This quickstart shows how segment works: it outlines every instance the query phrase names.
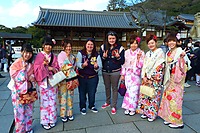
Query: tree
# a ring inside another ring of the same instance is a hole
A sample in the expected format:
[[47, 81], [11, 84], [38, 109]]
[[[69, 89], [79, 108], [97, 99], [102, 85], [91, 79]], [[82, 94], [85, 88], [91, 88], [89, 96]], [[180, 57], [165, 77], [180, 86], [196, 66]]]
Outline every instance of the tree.
[[32, 34], [32, 40], [30, 42], [34, 47], [38, 48], [42, 46], [42, 40], [45, 35], [45, 31], [42, 29], [38, 28], [34, 26], [30, 26], [29, 28], [28, 26], [27, 33]]
[[109, 0], [109, 3], [107, 7], [108, 11], [124, 11], [128, 9], [127, 6], [128, 8], [127, 2], [126, 4], [126, 0]]
[[15, 33], [26, 33], [27, 32], [27, 28], [20, 26], [16, 26], [18, 27], [12, 28], [12, 31], [10, 32]]
[[3, 25], [0, 25], [0, 32], [10, 32], [13, 31], [9, 28]]

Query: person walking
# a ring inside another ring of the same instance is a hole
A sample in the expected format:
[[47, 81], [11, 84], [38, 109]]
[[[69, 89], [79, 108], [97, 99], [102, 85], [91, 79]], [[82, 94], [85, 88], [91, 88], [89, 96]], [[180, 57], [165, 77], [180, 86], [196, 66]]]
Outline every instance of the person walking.
[[154, 35], [148, 35], [147, 38], [146, 42], [148, 46], [149, 50], [146, 54], [143, 66], [141, 75], [142, 81], [142, 85], [146, 85], [154, 89], [154, 96], [152, 97], [142, 93], [140, 93], [138, 103], [137, 113], [140, 113], [142, 119], [148, 118], [147, 120], [150, 122], [154, 121], [156, 119], [158, 112], [160, 99], [161, 97], [161, 91], [163, 87], [163, 79], [165, 63], [165, 56], [163, 51], [161, 48], [157, 48], [157, 37]]
[[125, 62], [122, 66], [121, 73], [121, 80], [125, 80], [126, 92], [123, 100], [122, 107], [123, 108], [125, 109], [124, 114], [127, 115], [133, 116], [135, 113], [137, 107], [139, 94], [139, 89], [141, 82], [140, 78], [141, 70], [143, 66], [143, 62], [145, 55], [145, 54], [139, 47], [140, 41], [141, 39], [135, 35], [131, 35], [130, 38], [130, 49], [126, 50], [125, 53]]
[[51, 37], [47, 36], [44, 38], [43, 47], [43, 51], [42, 51], [36, 55], [34, 63], [34, 71], [35, 77], [39, 87], [40, 99], [40, 122], [43, 128], [47, 130], [48, 130], [56, 126], [57, 116], [57, 103], [56, 105], [57, 97], [57, 93], [58, 89], [57, 86], [52, 87], [49, 83], [48, 80], [48, 79], [52, 77], [52, 75], [56, 73], [59, 69], [57, 58], [52, 52], [53, 43]]
[[100, 71], [102, 67], [102, 62], [100, 56], [96, 50], [96, 47], [95, 42], [93, 38], [88, 38], [85, 45], [84, 44], [84, 48], [78, 52], [77, 57], [77, 64], [78, 70], [79, 76], [78, 74], [79, 85], [78, 90], [79, 88], [79, 98], [80, 104], [79, 102], [80, 111], [82, 115], [86, 115], [86, 96], [88, 93], [88, 97], [89, 103], [88, 107], [92, 112], [97, 113], [98, 111], [96, 107], [95, 106], [95, 97], [99, 80], [98, 73], [99, 69]]
[[[117, 32], [111, 31], [107, 33], [106, 38], [106, 43], [101, 46], [100, 50], [100, 54], [102, 61], [103, 68], [102, 69], [103, 78], [105, 87], [106, 95], [106, 102], [102, 105], [102, 109], [104, 109], [110, 106], [111, 104], [111, 112], [112, 114], [116, 114], [117, 108], [116, 108], [118, 96], [118, 85], [120, 77], [121, 65], [123, 65], [125, 60], [124, 55], [125, 50], [123, 46], [118, 42], [118, 37], [116, 33]], [[111, 86], [112, 88], [112, 104], [111, 101]]]
[[[0, 44], [0, 63], [1, 63], [0, 67], [1, 65], [0, 70], [3, 71], [4, 67], [4, 65], [6, 57], [6, 51], [2, 46], [2, 44]], [[6, 77], [0, 74], [0, 78], [4, 78]]]

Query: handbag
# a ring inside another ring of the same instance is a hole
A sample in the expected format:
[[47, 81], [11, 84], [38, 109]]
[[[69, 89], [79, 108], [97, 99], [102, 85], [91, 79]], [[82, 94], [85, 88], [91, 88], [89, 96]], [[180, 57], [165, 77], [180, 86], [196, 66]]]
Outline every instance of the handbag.
[[79, 82], [77, 78], [76, 79], [72, 79], [72, 80], [66, 82], [66, 83], [67, 88], [66, 86], [67, 90], [72, 90], [76, 89], [79, 85]]
[[155, 96], [155, 89], [145, 85], [141, 85], [140, 88], [140, 93], [148, 96], [152, 98], [153, 97]]
[[60, 71], [56, 73], [50, 78], [48, 78], [49, 83], [52, 87], [56, 85], [65, 79], [66, 79], [66, 78], [65, 74], [61, 71]]
[[121, 80], [120, 83], [118, 91], [121, 96], [125, 96], [126, 91], [125, 80]]
[[23, 94], [19, 94], [19, 102], [22, 104], [29, 104], [35, 102], [38, 98], [38, 96], [36, 88], [33, 87], [32, 82], [31, 84], [31, 88], [28, 89], [27, 93]]

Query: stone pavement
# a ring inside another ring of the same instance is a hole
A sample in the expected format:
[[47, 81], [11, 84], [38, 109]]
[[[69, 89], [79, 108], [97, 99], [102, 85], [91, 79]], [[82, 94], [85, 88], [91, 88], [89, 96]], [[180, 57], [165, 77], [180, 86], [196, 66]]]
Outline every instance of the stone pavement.
[[[121, 107], [122, 102], [123, 98], [119, 95], [117, 108], [118, 106], [117, 114], [113, 115], [111, 113], [111, 108], [101, 109], [101, 105], [105, 102], [105, 93], [102, 77], [100, 74], [100, 79], [96, 96], [96, 106], [99, 111], [98, 113], [94, 113], [87, 109], [87, 113], [85, 116], [81, 115], [79, 111], [79, 107], [78, 90], [75, 90], [74, 101], [74, 114], [75, 120], [63, 124], [58, 116], [57, 126], [48, 131], [43, 129], [40, 124], [39, 119], [40, 112], [39, 111], [39, 101], [36, 102], [34, 108], [34, 114], [33, 119], [34, 117], [33, 125], [34, 133], [94, 133], [144, 133], [195, 133], [200, 132], [200, 91], [200, 87], [196, 87], [194, 81], [190, 81], [191, 87], [185, 89], [186, 92], [184, 96], [183, 111], [183, 119], [185, 127], [182, 129], [172, 129], [167, 126], [163, 124], [163, 119], [158, 118], [153, 122], [149, 122], [145, 119], [141, 119], [139, 114], [132, 116], [125, 116], [124, 111]], [[2, 75], [6, 75], [6, 78], [0, 78], [0, 119], [1, 117], [0, 124], [0, 133], [14, 132], [13, 129], [13, 108], [11, 103], [10, 92], [6, 86], [10, 79], [7, 73], [3, 73]]]

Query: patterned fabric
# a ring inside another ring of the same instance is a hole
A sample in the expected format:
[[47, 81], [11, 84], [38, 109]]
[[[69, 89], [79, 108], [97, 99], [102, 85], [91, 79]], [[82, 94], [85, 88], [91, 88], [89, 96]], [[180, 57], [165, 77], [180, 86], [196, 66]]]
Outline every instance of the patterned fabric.
[[[162, 50], [161, 49], [157, 49], [155, 52], [151, 52], [151, 54], [147, 54], [149, 53], [148, 51], [145, 58], [145, 62], [142, 70], [144, 75], [143, 80], [144, 78], [145, 77], [147, 78], [153, 83], [149, 84], [149, 85], [155, 88], [156, 93], [155, 97], [151, 98], [143, 94], [140, 94], [139, 97], [138, 104], [137, 113], [144, 114], [148, 117], [152, 119], [156, 119], [159, 107], [159, 103], [161, 95], [161, 90], [163, 87], [162, 83], [163, 81], [163, 77], [165, 64], [164, 62], [164, 54]], [[152, 60], [152, 56], [154, 59], [157, 54], [157, 57], [159, 57], [163, 58], [158, 60], [158, 62], [154, 62], [154, 65], [156, 65], [156, 66], [148, 65], [149, 60]], [[145, 69], [145, 68], [149, 69], [149, 66], [152, 66], [150, 67], [154, 69], [152, 70], [151, 68], [150, 72]], [[145, 81], [141, 81], [143, 82]], [[149, 79], [150, 78], [152, 79]]]
[[[139, 91], [140, 81], [141, 83], [140, 79], [141, 69], [143, 65], [144, 55], [144, 51], [143, 53], [138, 47], [133, 53], [133, 51], [129, 49], [125, 51], [125, 62], [123, 66], [122, 65], [121, 75], [124, 75], [125, 77], [125, 83], [127, 90], [123, 100], [122, 107], [123, 108], [131, 111], [135, 111], [138, 104]], [[137, 54], [140, 52], [142, 52], [142, 56], [141, 57], [138, 63], [137, 58]]]
[[10, 75], [13, 81], [14, 81], [14, 85], [13, 88], [11, 88], [12, 93], [11, 94], [14, 111], [15, 125], [16, 133], [26, 133], [26, 131], [28, 131], [32, 129], [32, 123], [33, 107], [33, 103], [29, 104], [21, 104], [19, 101], [19, 95], [27, 92], [28, 85], [27, 81], [29, 76], [29, 78], [33, 76], [33, 66], [32, 64], [28, 64], [28, 67], [26, 71], [24, 70], [22, 70], [23, 65], [23, 61], [22, 58], [19, 58], [11, 65], [10, 70]]
[[39, 86], [40, 98], [40, 123], [44, 125], [51, 123], [56, 123], [57, 119], [57, 107], [56, 103], [57, 99], [57, 93], [58, 89], [57, 86], [51, 87], [49, 83], [48, 82], [48, 78], [53, 75], [53, 72], [48, 70], [48, 67], [42, 63], [46, 60], [46, 59], [50, 61], [52, 56], [53, 56], [53, 61], [51, 65], [51, 67], [52, 67], [58, 70], [59, 68], [57, 60], [57, 58], [53, 53], [47, 54], [46, 53], [42, 51], [43, 52], [38, 53], [35, 59], [34, 64], [34, 72], [36, 80]]
[[52, 123], [56, 123], [57, 119], [57, 107], [56, 103], [57, 95], [57, 88], [56, 88], [49, 86], [46, 88], [42, 88], [44, 87], [39, 86], [40, 96], [40, 123], [45, 125], [46, 124]]
[[[58, 93], [58, 97], [60, 105], [60, 117], [71, 116], [73, 115], [73, 102], [74, 90], [69, 91], [67, 85], [66, 81], [64, 81], [59, 84]], [[61, 71], [62, 69], [63, 71], [63, 66], [66, 66], [64, 65], [71, 63], [73, 66], [74, 69], [76, 66], [76, 62], [75, 62], [76, 60], [74, 55], [70, 54], [68, 58], [66, 52], [62, 51], [58, 54], [58, 63]]]
[[60, 83], [59, 89], [59, 93], [60, 109], [60, 117], [71, 116], [73, 115], [73, 102], [74, 90], [70, 91], [72, 90], [67, 90], [66, 82], [64, 81]]
[[[176, 69], [181, 69], [181, 67], [177, 67], [178, 64], [185, 64], [184, 60], [180, 60], [180, 57], [177, 62], [174, 64], [173, 65], [171, 64], [170, 78], [165, 90], [164, 90], [160, 106], [158, 115], [163, 119], [168, 122], [174, 124], [183, 124], [182, 116], [182, 112], [183, 94], [184, 88], [185, 74], [183, 74], [179, 73]], [[177, 53], [178, 52], [174, 53], [168, 52], [167, 55], [167, 62], [169, 63], [173, 60]], [[178, 77], [181, 77], [181, 81], [179, 82], [174, 82], [176, 81], [175, 78], [176, 76], [174, 75], [178, 75]], [[182, 67], [184, 67], [184, 71], [186, 74], [187, 69], [186, 65]]]
[[[138, 105], [137, 113], [144, 114], [148, 117], [154, 119], [156, 119], [158, 110], [159, 108], [159, 103], [161, 96], [162, 81], [162, 78], [161, 79], [161, 80], [154, 80], [153, 83], [152, 83], [155, 89], [156, 93], [155, 92], [155, 97], [151, 98], [143, 94], [140, 94], [139, 98]], [[156, 69], [157, 71], [155, 73], [156, 76], [160, 77], [163, 77], [164, 65], [164, 63], [162, 63], [159, 67], [158, 65], [158, 69]], [[152, 76], [154, 76], [153, 74]]]

